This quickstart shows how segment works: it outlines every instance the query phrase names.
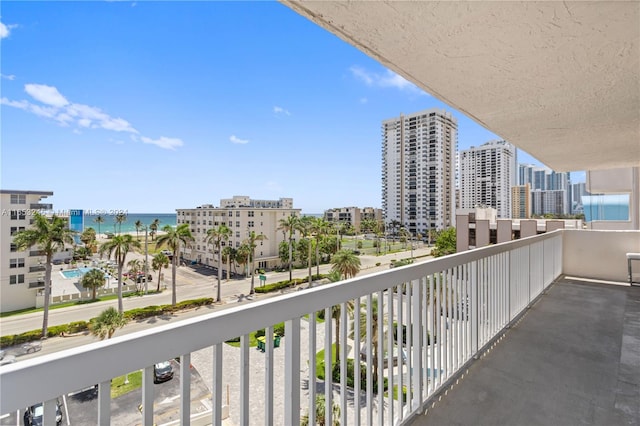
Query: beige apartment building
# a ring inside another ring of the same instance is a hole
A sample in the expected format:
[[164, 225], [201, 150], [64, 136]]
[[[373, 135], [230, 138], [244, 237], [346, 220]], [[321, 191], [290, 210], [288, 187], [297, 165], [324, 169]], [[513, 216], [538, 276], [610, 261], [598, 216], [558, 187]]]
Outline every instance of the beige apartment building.
[[44, 289], [45, 255], [35, 247], [19, 252], [13, 243], [13, 235], [19, 231], [28, 229], [32, 222], [34, 213], [52, 210], [52, 205], [41, 203], [42, 199], [53, 195], [52, 191], [10, 190], [0, 190], [0, 312], [7, 312], [36, 306], [36, 295], [39, 289]]
[[383, 221], [382, 209], [370, 207], [359, 208], [357, 207], [344, 207], [340, 208], [335, 208], [324, 211], [324, 219], [329, 222], [346, 222], [350, 224], [352, 228], [361, 233], [361, 222], [364, 220], [374, 220], [377, 222]]
[[[271, 269], [281, 264], [278, 254], [278, 246], [285, 238], [283, 231], [278, 229], [280, 225], [280, 220], [292, 215], [300, 217], [302, 209], [294, 209], [292, 198], [281, 198], [277, 200], [254, 200], [246, 196], [235, 196], [230, 199], [221, 199], [219, 208], [209, 204], [189, 209], [177, 209], [177, 224], [189, 223], [194, 240], [188, 247], [184, 249], [182, 255], [185, 261], [211, 266], [217, 266], [217, 254], [214, 254], [214, 246], [206, 242], [208, 230], [225, 223], [232, 232], [229, 240], [222, 243], [223, 247], [228, 245], [235, 248], [239, 247], [252, 231], [259, 235], [265, 235], [265, 239], [256, 243], [257, 247], [255, 251], [255, 267], [261, 269]], [[226, 272], [226, 264], [221, 267]], [[232, 265], [231, 271], [235, 272]]]

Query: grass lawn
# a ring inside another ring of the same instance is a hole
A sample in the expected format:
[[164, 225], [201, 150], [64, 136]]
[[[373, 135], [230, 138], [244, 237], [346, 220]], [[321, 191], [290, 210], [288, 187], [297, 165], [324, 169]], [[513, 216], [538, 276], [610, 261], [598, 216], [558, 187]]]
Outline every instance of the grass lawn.
[[126, 376], [120, 376], [112, 379], [111, 386], [111, 398], [113, 399], [130, 392], [136, 389], [141, 387], [142, 381], [142, 370], [137, 370], [139, 371], [132, 372], [128, 374], [128, 384], [124, 384]]

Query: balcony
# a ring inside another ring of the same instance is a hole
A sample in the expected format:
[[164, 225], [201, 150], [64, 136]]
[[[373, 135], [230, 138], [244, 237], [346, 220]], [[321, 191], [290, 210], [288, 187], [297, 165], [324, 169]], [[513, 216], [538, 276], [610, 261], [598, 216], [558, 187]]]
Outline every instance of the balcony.
[[[478, 249], [228, 309], [1, 367], [0, 380], [3, 388], [0, 413], [8, 413], [40, 401], [53, 401], [60, 395], [99, 384], [97, 424], [116, 422], [111, 416], [110, 379], [137, 370], [143, 371], [141, 424], [154, 425], [153, 363], [176, 357], [181, 359], [180, 423], [184, 424], [204, 418], [205, 424], [220, 425], [223, 411], [223, 382], [235, 384], [230, 411], [234, 424], [266, 423], [296, 425], [318, 393], [341, 406], [340, 424], [389, 424], [462, 423], [487, 409], [492, 423], [518, 423], [518, 413], [536, 413], [540, 423], [552, 423], [557, 419], [572, 419], [569, 415], [556, 417], [565, 407], [591, 409], [592, 419], [640, 421], [640, 414], [623, 410], [640, 390], [638, 359], [631, 350], [640, 340], [640, 330], [632, 322], [640, 313], [637, 304], [640, 288], [584, 283], [564, 277], [569, 276], [625, 282], [627, 278], [625, 252], [640, 251], [640, 232], [562, 230]], [[340, 372], [347, 372], [347, 359], [361, 359], [363, 370], [355, 368], [352, 387], [347, 387], [345, 374], [330, 388], [317, 378], [316, 352], [325, 349], [325, 377], [331, 376], [330, 357], [335, 321], [317, 322], [315, 313], [324, 310], [328, 319], [333, 305], [340, 305]], [[212, 374], [206, 380], [213, 395], [208, 412], [191, 412], [189, 364], [207, 365]], [[249, 349], [249, 333], [267, 326], [264, 353]], [[375, 381], [393, 389], [406, 389], [402, 400], [388, 396], [403, 392], [376, 392], [371, 385]], [[276, 350], [273, 346], [273, 325], [285, 322], [285, 334]], [[225, 341], [240, 336], [240, 348], [231, 356]], [[476, 398], [475, 402], [462, 410], [457, 402]], [[54, 416], [55, 410], [47, 410], [45, 402], [45, 415]], [[613, 383], [619, 393], [608, 393]], [[348, 306], [352, 305], [356, 315], [348, 314]], [[589, 377], [578, 384], [577, 377]], [[464, 380], [451, 390], [464, 374]], [[576, 383], [579, 389], [566, 388]]]
[[29, 287], [30, 289], [37, 288], [44, 288], [45, 284], [44, 280], [39, 280], [37, 281], [33, 281], [29, 282]]
[[30, 205], [30, 209], [35, 210], [53, 210], [53, 204], [37, 203], [31, 203]]
[[45, 254], [44, 250], [33, 250], [29, 251], [29, 256], [33, 257], [44, 256], [45, 256]]
[[37, 272], [42, 272], [46, 270], [46, 269], [45, 265], [34, 265], [36, 266], [31, 266], [29, 267], [29, 271], [30, 273]]

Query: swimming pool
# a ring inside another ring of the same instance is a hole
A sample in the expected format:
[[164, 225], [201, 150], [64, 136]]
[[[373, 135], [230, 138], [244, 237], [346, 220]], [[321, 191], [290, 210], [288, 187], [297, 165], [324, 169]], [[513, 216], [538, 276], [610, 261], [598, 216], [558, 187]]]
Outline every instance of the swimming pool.
[[[62, 275], [67, 279], [78, 278], [82, 277], [85, 274], [93, 269], [97, 269], [95, 268], [86, 267], [82, 267], [80, 268], [65, 270], [61, 271]], [[105, 277], [109, 277], [109, 275], [105, 274]]]

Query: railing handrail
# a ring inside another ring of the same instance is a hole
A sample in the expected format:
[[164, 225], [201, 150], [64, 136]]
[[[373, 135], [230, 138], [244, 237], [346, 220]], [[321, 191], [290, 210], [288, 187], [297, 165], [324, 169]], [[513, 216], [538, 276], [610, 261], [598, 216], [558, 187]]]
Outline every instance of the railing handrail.
[[[399, 284], [440, 272], [447, 269], [552, 238], [562, 237], [563, 229], [548, 233], [472, 250], [317, 287], [211, 313], [179, 321], [70, 349], [7, 365], [0, 368], [0, 382], [2, 397], [0, 401], [0, 413], [7, 413], [23, 407], [25, 401], [40, 401], [49, 400], [65, 392], [85, 388], [121, 375], [150, 366], [157, 362], [195, 351], [271, 325], [292, 319], [350, 300], [356, 299]], [[104, 364], [103, 360], [118, 360]]]

